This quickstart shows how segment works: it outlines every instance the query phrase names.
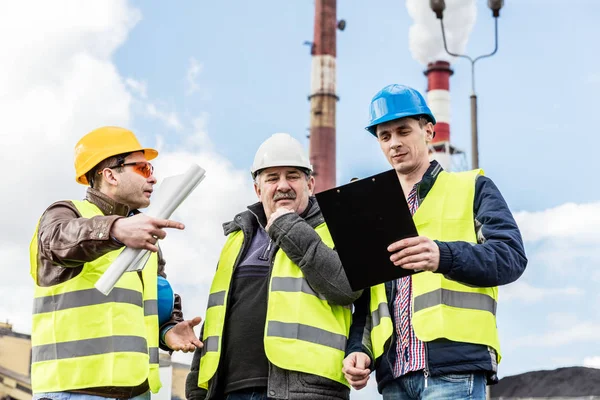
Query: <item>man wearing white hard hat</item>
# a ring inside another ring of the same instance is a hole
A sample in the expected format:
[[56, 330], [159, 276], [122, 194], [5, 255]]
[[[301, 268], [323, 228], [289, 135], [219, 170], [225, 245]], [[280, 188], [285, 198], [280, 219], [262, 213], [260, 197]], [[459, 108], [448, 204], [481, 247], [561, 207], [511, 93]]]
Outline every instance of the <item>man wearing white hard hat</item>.
[[324, 400], [349, 398], [349, 386], [342, 373], [341, 368], [351, 320], [351, 304], [361, 293], [352, 291], [313, 193], [315, 181], [309, 160], [301, 144], [288, 134], [276, 133], [269, 138], [258, 148], [251, 171], [259, 202], [250, 206], [223, 226], [227, 238], [210, 291], [202, 339], [205, 348], [196, 350], [186, 385], [186, 398], [191, 399], [223, 399], [234, 400], [253, 399]]

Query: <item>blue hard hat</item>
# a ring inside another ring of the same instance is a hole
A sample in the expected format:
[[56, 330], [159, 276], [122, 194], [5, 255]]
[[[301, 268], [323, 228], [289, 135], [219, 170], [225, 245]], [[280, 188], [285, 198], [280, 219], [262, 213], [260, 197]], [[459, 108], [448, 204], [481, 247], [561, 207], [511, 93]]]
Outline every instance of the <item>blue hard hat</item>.
[[169, 321], [173, 312], [174, 306], [174, 293], [168, 281], [162, 276], [158, 276], [157, 298], [158, 308], [159, 327]]
[[370, 105], [370, 120], [368, 125], [365, 129], [376, 137], [376, 126], [379, 124], [401, 118], [422, 115], [435, 125], [436, 121], [423, 96], [416, 90], [407, 86], [396, 84], [392, 84], [385, 87], [376, 94], [373, 98]]

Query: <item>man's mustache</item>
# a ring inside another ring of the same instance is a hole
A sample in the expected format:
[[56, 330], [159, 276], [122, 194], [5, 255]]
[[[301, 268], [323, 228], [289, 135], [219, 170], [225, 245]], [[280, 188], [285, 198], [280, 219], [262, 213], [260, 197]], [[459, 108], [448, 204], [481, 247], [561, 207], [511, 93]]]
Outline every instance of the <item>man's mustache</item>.
[[281, 191], [276, 192], [273, 198], [274, 202], [275, 201], [282, 199], [296, 199], [296, 193], [292, 190], [285, 192], [279, 192]]

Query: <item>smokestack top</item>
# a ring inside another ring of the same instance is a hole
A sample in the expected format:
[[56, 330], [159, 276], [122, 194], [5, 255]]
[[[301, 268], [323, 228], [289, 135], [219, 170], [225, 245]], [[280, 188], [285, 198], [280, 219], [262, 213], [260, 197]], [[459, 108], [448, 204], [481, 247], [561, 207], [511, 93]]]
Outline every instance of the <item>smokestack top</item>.
[[450, 67], [450, 63], [446, 61], [434, 61], [436, 62], [432, 62], [428, 63], [427, 68], [424, 72], [424, 75], [427, 76], [433, 71], [448, 72], [450, 76], [454, 73], [452, 69]]
[[428, 79], [427, 91], [436, 90], [443, 90], [448, 91], [449, 89], [450, 76], [453, 74], [453, 70], [450, 67], [450, 63], [446, 61], [436, 61], [428, 64], [428, 68], [424, 72]]

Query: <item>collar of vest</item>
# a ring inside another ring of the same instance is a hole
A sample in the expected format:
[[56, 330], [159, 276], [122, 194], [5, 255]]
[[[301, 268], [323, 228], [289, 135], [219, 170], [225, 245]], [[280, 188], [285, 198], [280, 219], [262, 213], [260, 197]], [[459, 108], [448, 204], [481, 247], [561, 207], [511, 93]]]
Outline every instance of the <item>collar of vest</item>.
[[111, 215], [128, 216], [130, 211], [130, 207], [122, 203], [117, 202], [112, 199], [98, 190], [92, 188], [88, 188], [86, 195], [86, 200], [97, 206], [101, 210], [104, 215]]
[[443, 170], [442, 166], [435, 160], [430, 162], [430, 165], [419, 183], [417, 184], [418, 188], [419, 203], [426, 196], [433, 186], [438, 176]]

